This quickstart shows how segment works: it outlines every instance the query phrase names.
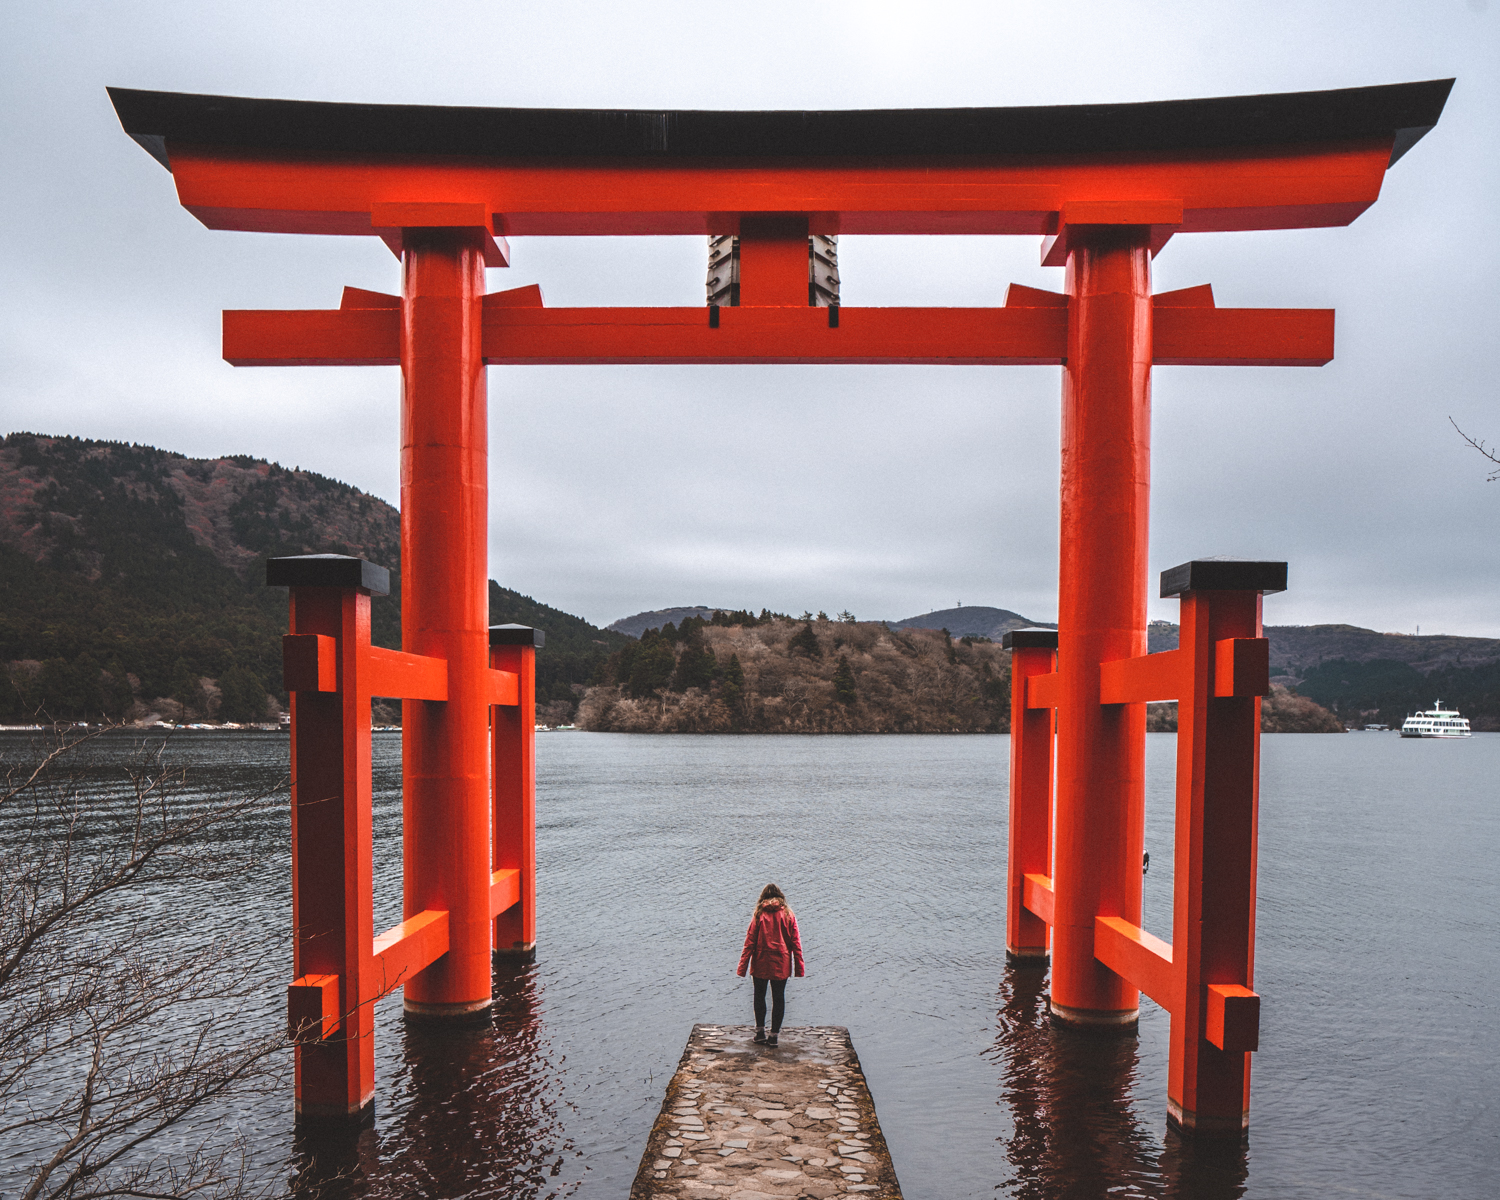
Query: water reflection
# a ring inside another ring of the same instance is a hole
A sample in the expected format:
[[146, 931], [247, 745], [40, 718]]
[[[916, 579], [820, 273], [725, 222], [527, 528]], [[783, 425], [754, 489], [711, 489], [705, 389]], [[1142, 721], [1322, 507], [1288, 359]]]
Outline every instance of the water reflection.
[[540, 1017], [540, 982], [534, 963], [496, 965], [493, 978], [495, 1002], [483, 1023], [467, 1026], [403, 1021], [401, 1058], [392, 1089], [400, 1099], [375, 1127], [340, 1131], [307, 1128], [297, 1133], [294, 1196], [322, 1200], [423, 1196], [493, 1197], [508, 1200], [546, 1200], [571, 1193], [579, 1184], [560, 1178], [568, 1161], [578, 1156], [560, 1118], [560, 1064], [553, 1064]]
[[[1137, 1038], [1053, 1027], [1047, 1014], [1045, 969], [1007, 968], [1001, 985], [997, 1036], [988, 1056], [1001, 1067], [1001, 1103], [1008, 1108], [1014, 1128], [1005, 1148], [1013, 1176], [995, 1190], [1022, 1200], [1093, 1200], [1105, 1197], [1138, 1197], [1165, 1200], [1238, 1200], [1245, 1192], [1247, 1160], [1243, 1143], [1190, 1143], [1171, 1131], [1159, 1136], [1150, 1130], [1165, 1127], [1165, 1097], [1139, 1098], [1134, 1094], [1138, 1077]], [[1161, 1110], [1144, 1122], [1141, 1114], [1154, 1100]]]

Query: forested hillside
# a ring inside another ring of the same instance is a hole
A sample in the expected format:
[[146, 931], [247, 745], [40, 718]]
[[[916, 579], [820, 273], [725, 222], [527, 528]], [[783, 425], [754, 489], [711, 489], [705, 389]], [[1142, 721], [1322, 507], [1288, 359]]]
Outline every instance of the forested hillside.
[[[279, 642], [286, 629], [287, 592], [263, 586], [265, 560], [282, 555], [331, 552], [362, 556], [392, 569], [392, 595], [372, 602], [372, 636], [377, 645], [400, 646], [399, 515], [391, 505], [336, 480], [244, 456], [201, 461], [147, 446], [17, 433], [0, 445], [0, 723], [47, 718], [265, 720], [283, 701]], [[533, 624], [547, 630], [549, 647], [538, 656], [538, 699], [557, 718], [570, 711], [583, 684], [613, 649], [627, 640], [491, 582], [491, 621]]]
[[631, 732], [892, 733], [1005, 732], [1009, 726], [1009, 653], [987, 639], [954, 639], [938, 630], [892, 630], [881, 623], [718, 612], [710, 622], [697, 617], [650, 631], [611, 657], [581, 705], [576, 721], [588, 730]]

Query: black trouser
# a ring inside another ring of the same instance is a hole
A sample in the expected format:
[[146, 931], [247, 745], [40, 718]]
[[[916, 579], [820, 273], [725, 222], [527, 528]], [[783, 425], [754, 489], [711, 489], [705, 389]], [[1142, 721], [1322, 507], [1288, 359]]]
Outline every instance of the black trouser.
[[786, 979], [765, 979], [754, 976], [754, 1011], [756, 1026], [763, 1029], [766, 1021], [766, 988], [770, 985], [772, 999], [771, 1022], [771, 1033], [778, 1033], [784, 1017]]

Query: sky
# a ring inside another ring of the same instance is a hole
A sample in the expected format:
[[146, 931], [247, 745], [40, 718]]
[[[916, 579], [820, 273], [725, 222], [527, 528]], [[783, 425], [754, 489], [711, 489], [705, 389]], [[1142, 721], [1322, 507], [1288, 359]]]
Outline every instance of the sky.
[[[398, 376], [395, 368], [234, 369], [219, 357], [223, 308], [335, 308], [343, 284], [396, 292], [399, 265], [378, 240], [208, 231], [177, 205], [170, 175], [118, 129], [105, 86], [333, 101], [552, 107], [801, 109], [1106, 103], [1458, 79], [1441, 123], [1388, 173], [1380, 200], [1347, 229], [1181, 235], [1154, 262], [1157, 291], [1212, 282], [1219, 305], [1337, 309], [1336, 360], [1323, 368], [1158, 367], [1153, 376], [1152, 618], [1175, 619], [1175, 602], [1154, 599], [1156, 572], [1206, 554], [1289, 561], [1289, 591], [1266, 600], [1267, 624], [1348, 623], [1389, 631], [1500, 636], [1500, 486], [1450, 425], [1500, 443], [1495, 360], [1500, 349], [1500, 0], [1336, 0], [1224, 4], [1059, 0], [1049, 3], [727, 2], [156, 2], [35, 0], [0, 15], [0, 429], [139, 442], [201, 457], [246, 453], [317, 471], [398, 502]], [[641, 610], [696, 604], [897, 619], [960, 603], [1003, 606], [1038, 620], [1056, 619], [1059, 367], [684, 367], [490, 367], [490, 572], [503, 584], [601, 624]], [[1063, 271], [1038, 266], [1038, 238], [844, 237], [839, 250], [846, 305], [998, 305], [1010, 281], [1059, 291]], [[698, 238], [512, 238], [512, 267], [488, 272], [492, 290], [539, 282], [550, 305], [702, 304], [706, 245]]]

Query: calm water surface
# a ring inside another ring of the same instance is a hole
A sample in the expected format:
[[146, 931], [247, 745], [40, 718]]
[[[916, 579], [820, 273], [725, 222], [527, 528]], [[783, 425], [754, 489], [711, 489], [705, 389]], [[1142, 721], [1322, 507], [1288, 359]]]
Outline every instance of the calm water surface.
[[[534, 966], [497, 969], [494, 1020], [479, 1030], [439, 1031], [404, 1025], [397, 996], [379, 1007], [377, 1123], [354, 1138], [293, 1140], [289, 1094], [220, 1118], [246, 1132], [264, 1175], [351, 1168], [364, 1196], [624, 1197], [691, 1024], [750, 1020], [749, 984], [733, 974], [753, 897], [768, 879], [784, 887], [801, 923], [809, 975], [788, 985], [788, 1023], [849, 1026], [908, 1200], [1281, 1197], [1492, 1198], [1500, 1194], [1498, 902], [1500, 895], [1500, 734], [1447, 744], [1372, 734], [1264, 738], [1256, 990], [1263, 994], [1262, 1047], [1254, 1062], [1251, 1136], [1243, 1147], [1198, 1149], [1165, 1129], [1167, 1016], [1144, 998], [1138, 1037], [1108, 1040], [1050, 1029], [1045, 1019], [1045, 975], [1003, 965], [1007, 737], [687, 737], [561, 733], [539, 737], [539, 958]], [[286, 769], [282, 736], [178, 735], [172, 746], [204, 787], [253, 787]], [[1149, 736], [1147, 926], [1170, 936], [1172, 735]], [[376, 928], [400, 919], [399, 737], [376, 735]], [[193, 903], [225, 928], [289, 923], [287, 857], [282, 849], [261, 877]], [[281, 1021], [285, 979], [276, 977], [246, 1024]], [[284, 809], [268, 815], [267, 833], [283, 837]]]

